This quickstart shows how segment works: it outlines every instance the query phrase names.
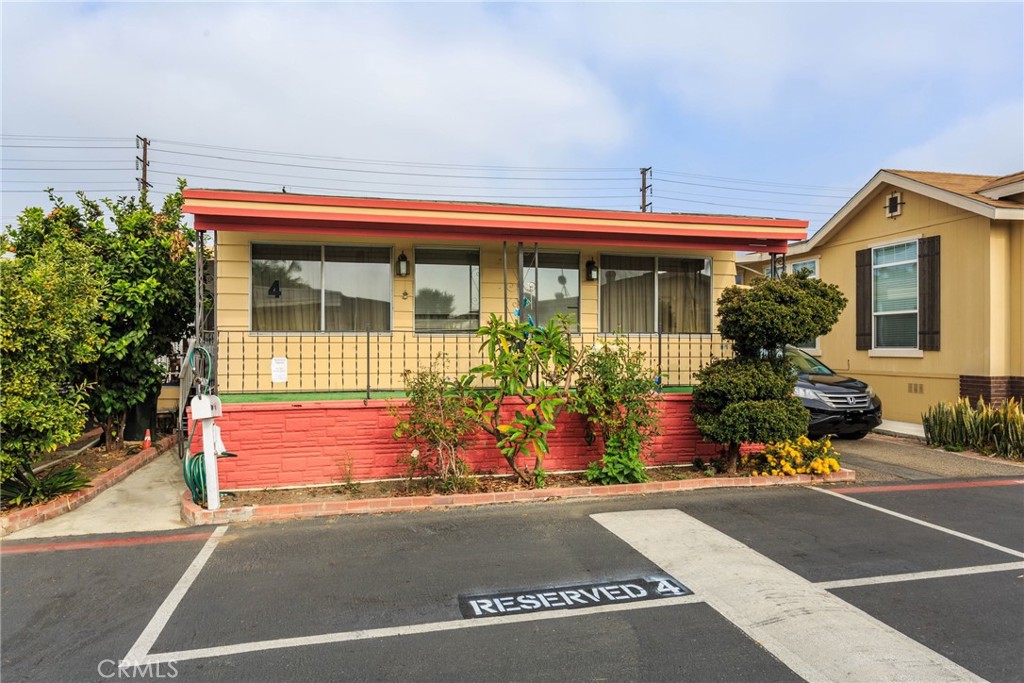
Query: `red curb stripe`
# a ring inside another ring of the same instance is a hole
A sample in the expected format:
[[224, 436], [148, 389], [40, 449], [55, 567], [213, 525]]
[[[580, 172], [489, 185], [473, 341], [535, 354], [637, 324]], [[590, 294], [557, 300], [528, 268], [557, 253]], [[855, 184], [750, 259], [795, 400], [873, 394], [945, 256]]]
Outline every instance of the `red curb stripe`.
[[972, 488], [1024, 485], [1024, 480], [993, 480], [989, 481], [949, 482], [925, 484], [915, 484], [862, 487], [855, 487], [840, 489], [834, 489], [836, 493], [842, 494], [877, 493], [951, 489]]
[[51, 543], [39, 543], [27, 545], [8, 546], [0, 547], [0, 555], [9, 555], [45, 552], [132, 546], [178, 542], [203, 541], [209, 538], [210, 534], [206, 533], [189, 533], [152, 536], [102, 539], [87, 541], [75, 541]]

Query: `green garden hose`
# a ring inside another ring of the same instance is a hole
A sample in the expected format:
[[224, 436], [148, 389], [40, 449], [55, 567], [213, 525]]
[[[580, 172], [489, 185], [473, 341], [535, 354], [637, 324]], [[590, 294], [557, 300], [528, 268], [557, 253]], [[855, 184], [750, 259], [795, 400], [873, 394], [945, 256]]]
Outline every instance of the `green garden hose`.
[[[204, 453], [200, 452], [193, 455], [191, 451], [191, 443], [199, 422], [194, 420], [192, 428], [184, 448], [182, 460], [182, 471], [184, 480], [195, 504], [206, 506], [206, 483]], [[205, 378], [197, 381], [200, 390], [198, 395], [202, 395], [203, 386], [209, 386], [211, 375], [212, 360], [209, 351], [201, 346], [195, 346], [189, 356], [188, 361], [195, 377], [195, 368], [194, 357], [197, 350], [202, 352], [205, 356]], [[216, 457], [237, 457], [232, 453], [225, 452]]]

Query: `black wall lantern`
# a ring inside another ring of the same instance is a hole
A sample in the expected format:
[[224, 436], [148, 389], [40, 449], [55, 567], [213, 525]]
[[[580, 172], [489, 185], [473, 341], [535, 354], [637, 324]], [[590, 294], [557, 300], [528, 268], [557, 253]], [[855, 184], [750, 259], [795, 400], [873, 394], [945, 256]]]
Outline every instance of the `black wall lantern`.
[[402, 251], [396, 262], [396, 274], [400, 277], [407, 277], [409, 274], [409, 261], [406, 255]]
[[593, 259], [591, 259], [586, 262], [585, 269], [585, 276], [587, 281], [596, 281], [598, 278], [598, 267], [596, 261]]

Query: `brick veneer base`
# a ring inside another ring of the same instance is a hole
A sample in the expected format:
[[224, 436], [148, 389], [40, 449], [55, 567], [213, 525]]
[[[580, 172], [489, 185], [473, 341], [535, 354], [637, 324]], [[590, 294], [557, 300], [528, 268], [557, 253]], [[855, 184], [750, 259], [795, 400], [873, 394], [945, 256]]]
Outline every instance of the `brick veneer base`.
[[23, 509], [12, 510], [7, 514], [0, 517], [0, 537], [53, 518], [75, 509], [88, 502], [107, 489], [119, 482], [169, 449], [177, 443], [177, 435], [172, 435], [160, 440], [149, 448], [145, 449], [111, 469], [94, 477], [88, 488], [65, 495], [43, 504]]
[[826, 475], [801, 475], [782, 477], [719, 477], [605, 486], [550, 488], [501, 492], [348, 500], [223, 508], [211, 511], [194, 504], [187, 491], [181, 498], [181, 519], [191, 526], [302, 519], [353, 514], [411, 511], [508, 503], [535, 502], [556, 499], [637, 495], [728, 487], [759, 487], [789, 485], [800, 485], [855, 481], [855, 471], [842, 469]]
[[987, 403], [1004, 401], [1014, 396], [1019, 400], [1024, 399], [1024, 377], [1014, 376], [983, 376], [961, 375], [959, 379], [959, 393], [961, 397], [965, 397], [973, 401], [982, 396]]
[[[393, 439], [395, 420], [387, 411], [390, 404], [401, 406], [402, 400], [224, 404], [222, 417], [216, 419], [225, 447], [239, 457], [219, 459], [218, 465], [221, 490], [261, 489], [404, 477], [406, 469], [396, 461], [411, 450], [410, 443]], [[692, 397], [685, 394], [671, 394], [663, 396], [661, 434], [654, 443], [650, 466], [690, 463], [696, 455], [707, 457], [717, 454], [717, 446], [702, 441], [690, 416]], [[600, 456], [599, 444], [588, 446], [584, 438], [584, 422], [581, 416], [563, 412], [549, 438], [551, 452], [545, 457], [544, 466], [549, 472], [581, 470]], [[464, 456], [476, 472], [510, 473], [489, 435], [481, 433], [472, 441]], [[193, 453], [202, 449], [201, 426], [192, 440]]]

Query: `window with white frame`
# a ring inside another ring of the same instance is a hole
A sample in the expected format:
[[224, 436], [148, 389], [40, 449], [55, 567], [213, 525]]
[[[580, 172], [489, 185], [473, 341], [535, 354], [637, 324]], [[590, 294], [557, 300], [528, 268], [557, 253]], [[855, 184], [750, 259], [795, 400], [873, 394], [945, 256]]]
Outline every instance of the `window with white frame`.
[[541, 252], [526, 255], [523, 276], [524, 291], [529, 305], [526, 310], [538, 325], [545, 325], [559, 314], [569, 317], [574, 321], [570, 328], [574, 331], [579, 331], [580, 274], [579, 269], [580, 258], [578, 253], [564, 253]]
[[[809, 259], [811, 260], [794, 261], [789, 264], [789, 269], [791, 273], [795, 275], [805, 271], [809, 278], [818, 279], [818, 263], [817, 259]], [[818, 338], [814, 338], [809, 341], [795, 345], [799, 348], [808, 351], [816, 351], [819, 346]]]
[[420, 332], [474, 332], [480, 327], [480, 264], [478, 250], [446, 248], [416, 248], [414, 262], [415, 296], [415, 331]]
[[363, 246], [253, 244], [251, 248], [251, 329], [255, 332], [355, 332], [363, 331], [386, 332], [391, 330], [391, 247]]
[[600, 273], [600, 328], [603, 333], [654, 333], [660, 331], [666, 334], [706, 334], [711, 332], [712, 292], [712, 260], [707, 258], [663, 257], [623, 255], [602, 255]]
[[909, 242], [872, 248], [872, 284], [873, 348], [905, 348], [916, 349], [918, 344], [918, 244], [916, 240]]
[[817, 259], [810, 259], [812, 260], [794, 261], [789, 264], [789, 272], [795, 275], [803, 271], [807, 271], [809, 277], [814, 278], [818, 278], [817, 265]]

